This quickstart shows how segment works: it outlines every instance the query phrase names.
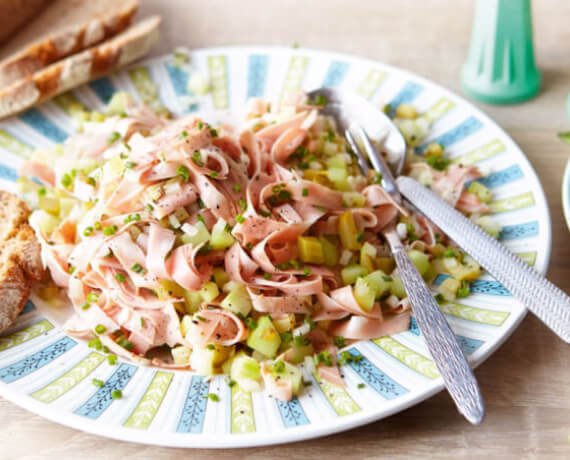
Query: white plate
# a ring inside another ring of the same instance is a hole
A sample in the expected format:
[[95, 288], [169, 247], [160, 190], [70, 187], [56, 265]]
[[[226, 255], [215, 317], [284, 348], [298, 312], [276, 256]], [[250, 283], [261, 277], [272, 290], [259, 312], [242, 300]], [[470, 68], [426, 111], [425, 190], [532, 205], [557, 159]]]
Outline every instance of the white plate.
[[[316, 382], [297, 400], [282, 404], [261, 392], [249, 394], [227, 386], [221, 376], [209, 382], [190, 373], [142, 367], [126, 362], [111, 367], [101, 355], [60, 331], [58, 317], [30, 304], [9, 333], [0, 339], [0, 395], [46, 418], [78, 429], [117, 439], [168, 446], [215, 447], [253, 446], [302, 440], [349, 429], [387, 416], [418, 403], [442, 389], [442, 382], [413, 320], [410, 331], [372, 341], [364, 341], [350, 347], [351, 352], [363, 354], [364, 359], [343, 369], [347, 384], [346, 389]], [[463, 163], [475, 163], [490, 173], [483, 181], [493, 190], [495, 218], [504, 226], [502, 241], [544, 274], [547, 268], [551, 244], [550, 220], [543, 190], [527, 159], [513, 141], [492, 121], [461, 98], [420, 77], [380, 63], [354, 57], [312, 50], [265, 47], [229, 47], [192, 51], [192, 61], [199, 72], [212, 78], [213, 93], [198, 98], [195, 108], [208, 114], [208, 121], [227, 119], [229, 112], [241, 109], [247, 96], [279, 97], [284, 90], [334, 85], [358, 92], [376, 104], [411, 102], [433, 122], [431, 138], [445, 145], [450, 155]], [[73, 99], [91, 109], [101, 109], [115, 89], [126, 90], [136, 95], [151, 81], [158, 85], [158, 98], [177, 115], [186, 112], [188, 72], [172, 66], [168, 55], [135, 66], [72, 91], [67, 98], [60, 98], [0, 123], [0, 186], [13, 190], [18, 166], [31, 149], [62, 141], [73, 130], [68, 108]], [[443, 308], [473, 366], [481, 363], [512, 333], [527, 311], [498, 283], [486, 275], [471, 286], [475, 293], [460, 304]], [[122, 388], [123, 398], [115, 401], [109, 396], [113, 388]], [[92, 377], [108, 382], [102, 389], [92, 386]], [[207, 393], [219, 394], [219, 403], [204, 398]]]

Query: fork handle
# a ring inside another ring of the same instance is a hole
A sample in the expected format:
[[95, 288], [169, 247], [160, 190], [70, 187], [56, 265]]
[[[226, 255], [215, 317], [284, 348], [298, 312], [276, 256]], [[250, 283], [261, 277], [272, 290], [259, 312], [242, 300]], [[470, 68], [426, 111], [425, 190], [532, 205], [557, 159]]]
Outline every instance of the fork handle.
[[437, 226], [477, 261], [517, 299], [567, 343], [570, 343], [570, 297], [488, 234], [425, 187], [410, 177], [400, 176], [397, 180], [402, 195], [414, 205]]
[[479, 387], [465, 356], [437, 303], [420, 274], [409, 258], [394, 227], [383, 232], [389, 244], [405, 289], [408, 295], [415, 317], [424, 339], [448, 391], [459, 410], [470, 423], [477, 424], [483, 420], [485, 410], [483, 401]]

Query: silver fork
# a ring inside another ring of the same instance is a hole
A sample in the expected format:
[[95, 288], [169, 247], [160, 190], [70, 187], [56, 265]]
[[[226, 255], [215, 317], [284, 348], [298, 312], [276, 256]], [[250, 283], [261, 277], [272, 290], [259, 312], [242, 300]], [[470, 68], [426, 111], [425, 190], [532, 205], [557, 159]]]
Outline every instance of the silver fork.
[[[394, 222], [382, 231], [390, 247], [395, 260], [417, 322], [423, 334], [424, 339], [448, 391], [461, 414], [472, 424], [479, 424], [485, 415], [484, 403], [477, 382], [462, 350], [438, 305], [422, 277], [409, 258], [396, 230]], [[345, 130], [345, 137], [356, 154], [363, 173], [367, 176], [369, 169], [368, 163], [353, 135], [353, 131], [357, 132], [374, 168], [382, 174], [382, 185], [398, 204], [402, 201], [399, 190], [388, 166], [383, 158], [376, 150], [363, 128], [354, 124]]]

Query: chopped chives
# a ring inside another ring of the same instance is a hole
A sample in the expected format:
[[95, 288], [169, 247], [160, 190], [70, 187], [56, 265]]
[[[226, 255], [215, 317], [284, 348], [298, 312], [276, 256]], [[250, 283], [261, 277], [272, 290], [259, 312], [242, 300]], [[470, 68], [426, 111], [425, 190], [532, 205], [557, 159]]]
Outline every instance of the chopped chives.
[[130, 160], [129, 160], [125, 162], [124, 165], [127, 169], [132, 169], [136, 167], [137, 165], [137, 163]]
[[103, 232], [105, 236], [110, 236], [115, 234], [118, 229], [119, 228], [115, 225], [111, 225], [113, 226], [107, 226], [103, 227]]
[[103, 381], [99, 379], [93, 378], [92, 380], [92, 384], [97, 387], [100, 388], [104, 386], [104, 382]]
[[71, 186], [72, 182], [72, 177], [67, 173], [65, 173], [62, 177], [61, 181], [61, 185], [63, 185], [63, 187], [68, 188]]
[[237, 214], [235, 219], [238, 223], [242, 224], [245, 220], [245, 219], [241, 214]]
[[311, 273], [311, 269], [308, 267], [304, 267], [304, 274], [305, 276], [309, 276]]
[[306, 197], [307, 195], [308, 197], [309, 192], [308, 188], [303, 188], [302, 191], [302, 196]]
[[125, 282], [126, 278], [124, 274], [122, 273], [118, 273], [115, 275], [115, 279], [120, 283], [121, 283]]
[[218, 172], [214, 170], [213, 172], [212, 170], [209, 174], [210, 177], [214, 178], [218, 176]]
[[183, 165], [179, 165], [177, 168], [177, 176], [181, 178], [184, 182], [188, 182], [190, 178], [190, 173], [187, 167]]
[[112, 144], [121, 138], [121, 134], [119, 132], [115, 131], [108, 137], [107, 142], [108, 144]]
[[363, 383], [359, 383], [357, 386], [358, 389], [362, 389], [366, 387], [367, 386]]
[[264, 273], [263, 277], [264, 277], [265, 280], [270, 280], [272, 277], [273, 276], [269, 273]]
[[233, 186], [233, 190], [235, 193], [239, 193], [241, 190], [241, 186], [240, 184], [236, 184]]
[[244, 211], [247, 209], [247, 205], [246, 201], [242, 198], [239, 198], [238, 203], [238, 204], [241, 208], [243, 212]]
[[95, 326], [95, 332], [98, 334], [102, 334], [106, 331], [106, 327], [104, 325], [100, 324], [99, 324]]
[[122, 396], [122, 391], [119, 389], [114, 389], [111, 393], [111, 397], [114, 399], [121, 399], [123, 395]]
[[144, 269], [139, 263], [135, 263], [131, 268], [131, 270], [138, 274], [142, 273], [144, 270]]
[[201, 121], [199, 121], [197, 125], [198, 129], [201, 130], [202, 130], [203, 126], [203, 122]]
[[84, 229], [83, 234], [86, 237], [88, 237], [92, 235], [94, 231], [94, 228], [90, 226], [89, 226]]
[[219, 396], [213, 393], [210, 393], [205, 396], [204, 397], [209, 399], [210, 401], [215, 402], [219, 402]]
[[209, 350], [215, 350], [215, 346], [213, 344], [209, 344], [205, 347]]
[[107, 360], [110, 365], [115, 365], [117, 361], [117, 356], [113, 354], [111, 354], [107, 356]]
[[41, 187], [37, 192], [38, 196], [45, 196], [47, 193], [47, 191], [45, 187]]

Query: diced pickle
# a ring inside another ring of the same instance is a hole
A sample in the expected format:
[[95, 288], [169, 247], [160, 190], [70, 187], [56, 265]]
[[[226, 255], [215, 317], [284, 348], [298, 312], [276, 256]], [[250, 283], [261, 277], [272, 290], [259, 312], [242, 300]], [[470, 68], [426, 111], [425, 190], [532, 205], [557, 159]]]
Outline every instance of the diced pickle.
[[352, 214], [349, 210], [340, 215], [339, 220], [338, 227], [338, 231], [341, 242], [344, 249], [353, 250], [358, 250], [362, 247], [358, 239], [358, 231]]
[[258, 319], [257, 327], [252, 331], [251, 331], [247, 340], [247, 345], [251, 348], [257, 351], [268, 358], [274, 358], [281, 343], [281, 339], [269, 316], [263, 316]]
[[341, 278], [344, 284], [346, 285], [354, 283], [360, 276], [364, 276], [368, 274], [367, 269], [359, 265], [351, 265], [346, 267], [341, 270]]
[[322, 242], [316, 237], [306, 236], [298, 236], [298, 251], [300, 260], [305, 263], [322, 264], [325, 262], [325, 259]]
[[492, 198], [492, 191], [480, 182], [474, 181], [470, 183], [468, 189], [467, 187], [467, 192], [475, 194], [479, 199], [482, 203], [487, 203], [491, 202]]
[[359, 305], [364, 311], [369, 312], [373, 308], [375, 300], [375, 296], [376, 290], [363, 278], [357, 278], [354, 288], [354, 296]]
[[328, 238], [324, 237], [319, 237], [319, 241], [321, 242], [323, 250], [324, 262], [325, 265], [330, 268], [336, 267], [338, 263], [339, 257], [338, 250], [336, 244], [332, 243]]
[[457, 291], [460, 287], [460, 282], [453, 278], [447, 278], [438, 286], [437, 291], [440, 295], [441, 294], [446, 301], [451, 302], [456, 298]]

